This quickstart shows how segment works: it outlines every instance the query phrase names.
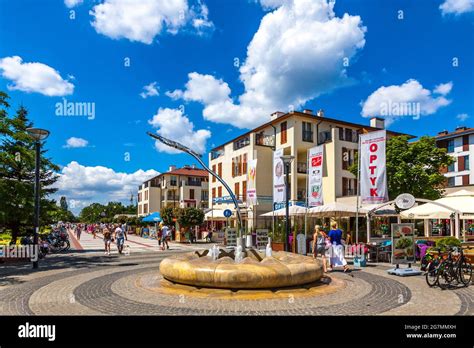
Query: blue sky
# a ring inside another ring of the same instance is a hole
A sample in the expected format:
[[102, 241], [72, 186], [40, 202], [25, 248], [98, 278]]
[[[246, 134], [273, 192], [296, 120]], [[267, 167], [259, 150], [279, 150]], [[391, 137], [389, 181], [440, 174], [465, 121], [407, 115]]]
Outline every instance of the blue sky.
[[[60, 191], [76, 202], [76, 210], [92, 201], [124, 200], [142, 179], [167, 169], [170, 164], [182, 165], [193, 162], [186, 155], [169, 153], [168, 149], [156, 146], [144, 132], [156, 131], [197, 147], [203, 153], [267, 119], [272, 111], [309, 108], [315, 110], [323, 108], [328, 116], [368, 125], [369, 116], [379, 116], [381, 102], [416, 102], [420, 107], [421, 117], [390, 115], [389, 129], [419, 136], [474, 123], [474, 49], [474, 0], [359, 0], [328, 2], [324, 0], [305, 1], [281, 0], [176, 0], [167, 4], [158, 0], [82, 0], [24, 0], [12, 1], [0, 0], [0, 89], [10, 93], [14, 108], [21, 104], [27, 107], [36, 126], [49, 129], [52, 133], [46, 144], [53, 161], [63, 166]], [[64, 101], [94, 103], [95, 117], [56, 115], [56, 104]], [[150, 84], [157, 89], [148, 96], [139, 94]]]

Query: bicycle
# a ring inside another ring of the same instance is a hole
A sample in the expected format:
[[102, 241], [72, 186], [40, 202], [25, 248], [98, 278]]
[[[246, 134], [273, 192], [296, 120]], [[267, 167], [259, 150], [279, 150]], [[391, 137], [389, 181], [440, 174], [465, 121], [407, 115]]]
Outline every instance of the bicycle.
[[455, 280], [457, 284], [462, 284], [467, 287], [470, 283], [472, 278], [472, 267], [467, 261], [462, 248], [453, 247], [448, 250], [448, 254], [446, 258], [441, 262], [437, 268], [437, 283], [441, 288], [445, 288], [450, 286]]
[[441, 252], [441, 248], [435, 248], [434, 250], [438, 251], [438, 256], [434, 256], [430, 253], [427, 253], [422, 261], [422, 265], [423, 264], [425, 260], [427, 262], [426, 266], [422, 266], [426, 272], [425, 273], [425, 279], [427, 283], [430, 287], [435, 287], [438, 283], [438, 269], [440, 262]]

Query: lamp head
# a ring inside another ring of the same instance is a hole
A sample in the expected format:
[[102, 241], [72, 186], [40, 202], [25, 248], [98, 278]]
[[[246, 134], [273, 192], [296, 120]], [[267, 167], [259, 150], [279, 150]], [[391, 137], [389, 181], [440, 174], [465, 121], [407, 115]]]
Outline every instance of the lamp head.
[[280, 158], [286, 166], [287, 165], [289, 164], [294, 160], [295, 156], [289, 155], [284, 155], [280, 157]]
[[183, 145], [175, 141], [166, 138], [156, 134], [150, 133], [152, 132], [147, 132], [148, 135], [166, 145], [176, 149], [198, 157], [202, 157], [202, 155]]
[[37, 128], [27, 128], [26, 130], [27, 132], [34, 140], [39, 141], [45, 140], [48, 137], [50, 133], [48, 130]]

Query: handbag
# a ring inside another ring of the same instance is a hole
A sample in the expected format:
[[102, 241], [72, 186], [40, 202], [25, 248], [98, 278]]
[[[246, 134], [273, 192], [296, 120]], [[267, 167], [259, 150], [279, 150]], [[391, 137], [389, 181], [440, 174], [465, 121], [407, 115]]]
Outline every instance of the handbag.
[[329, 239], [326, 239], [325, 242], [325, 249], [329, 249], [332, 245]]

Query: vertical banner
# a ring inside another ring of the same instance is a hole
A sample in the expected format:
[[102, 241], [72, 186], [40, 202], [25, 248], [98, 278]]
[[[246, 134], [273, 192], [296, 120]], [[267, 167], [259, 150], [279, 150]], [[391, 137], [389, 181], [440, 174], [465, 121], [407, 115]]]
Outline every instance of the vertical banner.
[[256, 182], [256, 175], [257, 159], [253, 159], [253, 160], [248, 161], [247, 168], [247, 191], [246, 195], [247, 195], [246, 199], [248, 205], [256, 205], [257, 203]]
[[324, 149], [323, 145], [319, 145], [309, 149], [308, 160], [308, 186], [307, 190], [308, 194], [308, 207], [312, 207], [319, 206], [323, 204], [322, 186], [323, 166], [323, 162], [324, 158], [323, 155]]
[[273, 164], [273, 198], [274, 208], [276, 204], [284, 202], [286, 194], [285, 189], [284, 165], [280, 157], [283, 155], [283, 149], [279, 149], [274, 151]]
[[360, 135], [360, 195], [362, 198], [362, 204], [373, 204], [386, 202], [388, 199], [388, 193], [386, 173], [386, 130], [382, 130]]

